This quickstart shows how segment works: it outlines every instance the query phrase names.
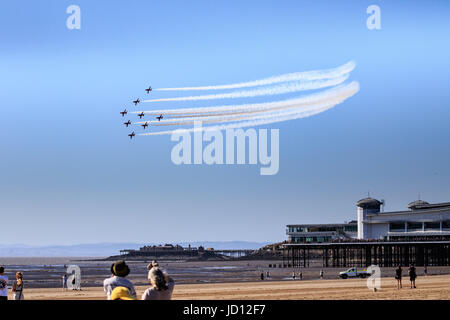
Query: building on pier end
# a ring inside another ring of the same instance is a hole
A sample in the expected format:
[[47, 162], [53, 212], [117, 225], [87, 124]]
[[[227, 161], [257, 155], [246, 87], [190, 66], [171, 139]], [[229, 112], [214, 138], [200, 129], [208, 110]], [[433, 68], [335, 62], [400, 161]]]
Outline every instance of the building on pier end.
[[286, 226], [286, 231], [289, 243], [323, 243], [340, 241], [345, 240], [374, 240], [397, 241], [409, 241], [450, 240], [450, 202], [431, 204], [422, 200], [418, 200], [410, 203], [407, 210], [399, 211], [385, 212], [381, 210], [384, 202], [369, 197], [364, 199], [359, 200], [356, 204], [357, 209], [356, 220], [343, 224], [292, 224]]

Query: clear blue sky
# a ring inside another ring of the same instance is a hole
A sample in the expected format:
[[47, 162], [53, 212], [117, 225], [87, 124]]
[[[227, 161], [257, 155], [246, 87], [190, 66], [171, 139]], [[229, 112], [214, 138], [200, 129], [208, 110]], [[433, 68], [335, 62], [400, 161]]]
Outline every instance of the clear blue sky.
[[[370, 192], [372, 196], [386, 199], [386, 210], [402, 209], [420, 193], [422, 198], [430, 202], [450, 201], [450, 89], [450, 3], [445, 1], [162, 1], [7, 1], [0, 6], [0, 147], [1, 243], [62, 244], [112, 241], [164, 242], [218, 240], [278, 241], [285, 239], [285, 225], [291, 223], [327, 223], [356, 219], [355, 202]], [[149, 85], [156, 87], [221, 84], [245, 81], [284, 73], [334, 67], [353, 59], [358, 64], [350, 79], [360, 82], [361, 92], [338, 107], [316, 116], [269, 126], [280, 129], [280, 172], [274, 176], [260, 176], [258, 166], [176, 166], [169, 160], [172, 143], [169, 136], [126, 138], [128, 132], [118, 112], [125, 107], [132, 109], [130, 99], [146, 97], [143, 89]], [[366, 28], [366, 9], [371, 3], [381, 6], [382, 30], [371, 31]], [[71, 3], [81, 6], [81, 30], [67, 30], [66, 9]]]

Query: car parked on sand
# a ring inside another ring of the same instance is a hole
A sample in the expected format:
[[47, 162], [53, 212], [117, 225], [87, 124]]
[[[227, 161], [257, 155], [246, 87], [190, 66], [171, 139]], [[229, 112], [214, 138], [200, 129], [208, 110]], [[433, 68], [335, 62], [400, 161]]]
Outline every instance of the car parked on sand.
[[339, 277], [343, 279], [359, 277], [360, 278], [365, 278], [371, 275], [368, 271], [367, 273], [367, 269], [365, 268], [358, 269], [357, 267], [353, 267], [345, 271], [343, 271], [339, 273]]

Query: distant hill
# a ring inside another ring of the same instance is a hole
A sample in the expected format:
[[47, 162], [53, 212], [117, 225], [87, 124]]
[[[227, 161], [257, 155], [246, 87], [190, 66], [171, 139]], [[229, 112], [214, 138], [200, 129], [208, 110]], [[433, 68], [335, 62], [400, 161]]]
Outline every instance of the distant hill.
[[[121, 249], [138, 249], [145, 245], [152, 245], [165, 244], [163, 243], [94, 243], [90, 244], [65, 245], [53, 246], [33, 246], [20, 244], [4, 245], [0, 245], [0, 256], [7, 257], [105, 257], [114, 255], [118, 255]], [[211, 247], [215, 249], [258, 249], [270, 243], [268, 242], [227, 241], [200, 241], [198, 242], [190, 242], [172, 243], [184, 246], [190, 245], [194, 247], [202, 246], [206, 248]]]

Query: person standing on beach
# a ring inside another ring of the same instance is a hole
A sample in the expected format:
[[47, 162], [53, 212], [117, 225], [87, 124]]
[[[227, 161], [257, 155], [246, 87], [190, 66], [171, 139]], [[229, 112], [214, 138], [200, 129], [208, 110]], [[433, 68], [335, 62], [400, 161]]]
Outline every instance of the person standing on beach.
[[296, 275], [294, 270], [292, 274], [293, 280], [297, 279], [296, 278]]
[[424, 269], [424, 274], [426, 277], [427, 273], [427, 267], [425, 264]]
[[299, 272], [299, 279], [302, 280], [302, 272]]
[[397, 284], [398, 290], [402, 288], [402, 269], [400, 265], [399, 265], [397, 269], [395, 271], [395, 279], [397, 280]]
[[269, 271], [267, 271], [266, 274], [266, 275], [267, 280], [270, 276]]
[[5, 274], [4, 276], [4, 267], [2, 266], [0, 266], [0, 300], [8, 300], [8, 278]]
[[264, 280], [264, 274], [265, 273], [261, 272], [260, 277], [261, 280]]
[[130, 293], [134, 297], [136, 297], [136, 292], [132, 283], [128, 279], [124, 278], [129, 274], [130, 270], [127, 264], [123, 260], [119, 260], [111, 265], [111, 270], [112, 276], [104, 280], [103, 287], [104, 285], [104, 290], [107, 294], [107, 299], [110, 300], [111, 298], [111, 293], [115, 288], [120, 286], [128, 288]]
[[67, 291], [68, 289], [67, 283], [68, 277], [66, 273], [62, 276], [62, 289], [63, 291]]
[[24, 300], [23, 289], [23, 276], [22, 272], [17, 272], [16, 275], [16, 279], [13, 284], [12, 289], [13, 294], [14, 292], [14, 300]]
[[416, 288], [415, 282], [416, 276], [417, 278], [416, 269], [413, 264], [411, 264], [408, 270], [409, 275], [410, 279], [410, 283], [411, 289], [414, 288]]
[[323, 278], [324, 273], [322, 269], [320, 271], [320, 279], [324, 279]]

